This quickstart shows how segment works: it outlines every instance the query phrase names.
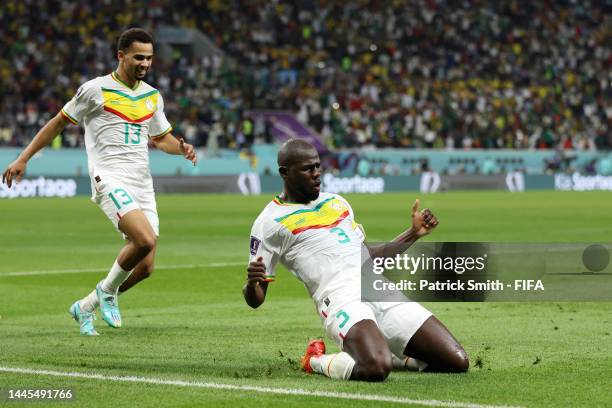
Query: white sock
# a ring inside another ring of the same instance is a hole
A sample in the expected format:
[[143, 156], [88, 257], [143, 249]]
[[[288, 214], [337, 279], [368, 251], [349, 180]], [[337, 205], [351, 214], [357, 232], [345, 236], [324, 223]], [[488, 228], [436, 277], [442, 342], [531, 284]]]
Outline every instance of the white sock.
[[401, 359], [396, 356], [392, 353], [392, 363], [394, 369], [405, 369], [411, 371], [423, 371], [428, 365], [428, 364], [420, 360], [411, 357], [405, 356]]
[[101, 287], [103, 291], [108, 293], [115, 294], [117, 293], [119, 288], [124, 281], [128, 278], [132, 271], [126, 271], [122, 269], [116, 261], [115, 261], [109, 272], [107, 276], [101, 283]]
[[94, 289], [91, 293], [79, 301], [79, 305], [82, 311], [89, 312], [93, 312], [99, 305], [99, 301], [95, 290]]
[[352, 357], [347, 352], [342, 352], [334, 354], [325, 354], [318, 356], [311, 357], [310, 364], [314, 372], [322, 374], [334, 379], [338, 379], [349, 380], [351, 376], [355, 363]]

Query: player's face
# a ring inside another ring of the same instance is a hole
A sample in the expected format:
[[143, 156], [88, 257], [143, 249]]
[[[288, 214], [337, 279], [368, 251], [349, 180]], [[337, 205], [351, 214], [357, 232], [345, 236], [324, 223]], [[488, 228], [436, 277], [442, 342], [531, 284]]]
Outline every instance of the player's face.
[[305, 152], [303, 156], [299, 159], [287, 169], [286, 183], [287, 187], [291, 189], [292, 195], [306, 203], [317, 199], [319, 195], [321, 182], [320, 161], [317, 151], [313, 149]]
[[140, 80], [145, 77], [152, 63], [153, 57], [153, 45], [149, 43], [133, 42], [125, 52], [120, 50], [119, 53], [119, 59], [127, 75], [133, 80]]

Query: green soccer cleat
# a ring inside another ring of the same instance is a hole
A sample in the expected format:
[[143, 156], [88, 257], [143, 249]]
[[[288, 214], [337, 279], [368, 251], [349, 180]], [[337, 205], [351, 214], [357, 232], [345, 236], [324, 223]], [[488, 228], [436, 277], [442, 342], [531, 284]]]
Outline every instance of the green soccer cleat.
[[85, 312], [81, 310], [78, 300], [69, 308], [69, 313], [80, 326], [80, 333], [84, 335], [93, 336], [97, 336], [98, 334], [94, 327], [93, 322], [95, 319], [95, 314], [92, 312]]
[[120, 328], [122, 324], [120, 312], [118, 306], [118, 295], [109, 293], [102, 290], [101, 286], [99, 283], [96, 287], [96, 293], [98, 297], [100, 306], [100, 310], [102, 318], [110, 327], [116, 328]]

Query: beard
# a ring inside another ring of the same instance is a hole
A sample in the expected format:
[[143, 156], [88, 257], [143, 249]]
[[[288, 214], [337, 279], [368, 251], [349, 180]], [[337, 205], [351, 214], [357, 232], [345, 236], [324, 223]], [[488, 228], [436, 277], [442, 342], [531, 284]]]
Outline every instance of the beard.
[[142, 70], [136, 69], [135, 72], [135, 78], [143, 78], [147, 76], [148, 70], [140, 71]]
[[305, 198], [309, 201], [313, 201], [317, 199], [319, 196], [320, 192], [318, 191], [311, 191], [305, 194]]

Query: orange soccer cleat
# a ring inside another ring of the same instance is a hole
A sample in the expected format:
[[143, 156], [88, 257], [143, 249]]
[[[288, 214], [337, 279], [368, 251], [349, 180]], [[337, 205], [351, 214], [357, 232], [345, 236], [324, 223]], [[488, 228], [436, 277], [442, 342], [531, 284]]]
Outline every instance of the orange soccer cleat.
[[305, 354], [301, 358], [300, 362], [302, 367], [305, 372], [309, 373], [313, 372], [310, 362], [311, 357], [318, 356], [325, 354], [326, 349], [324, 341], [321, 339], [312, 339], [308, 344]]

